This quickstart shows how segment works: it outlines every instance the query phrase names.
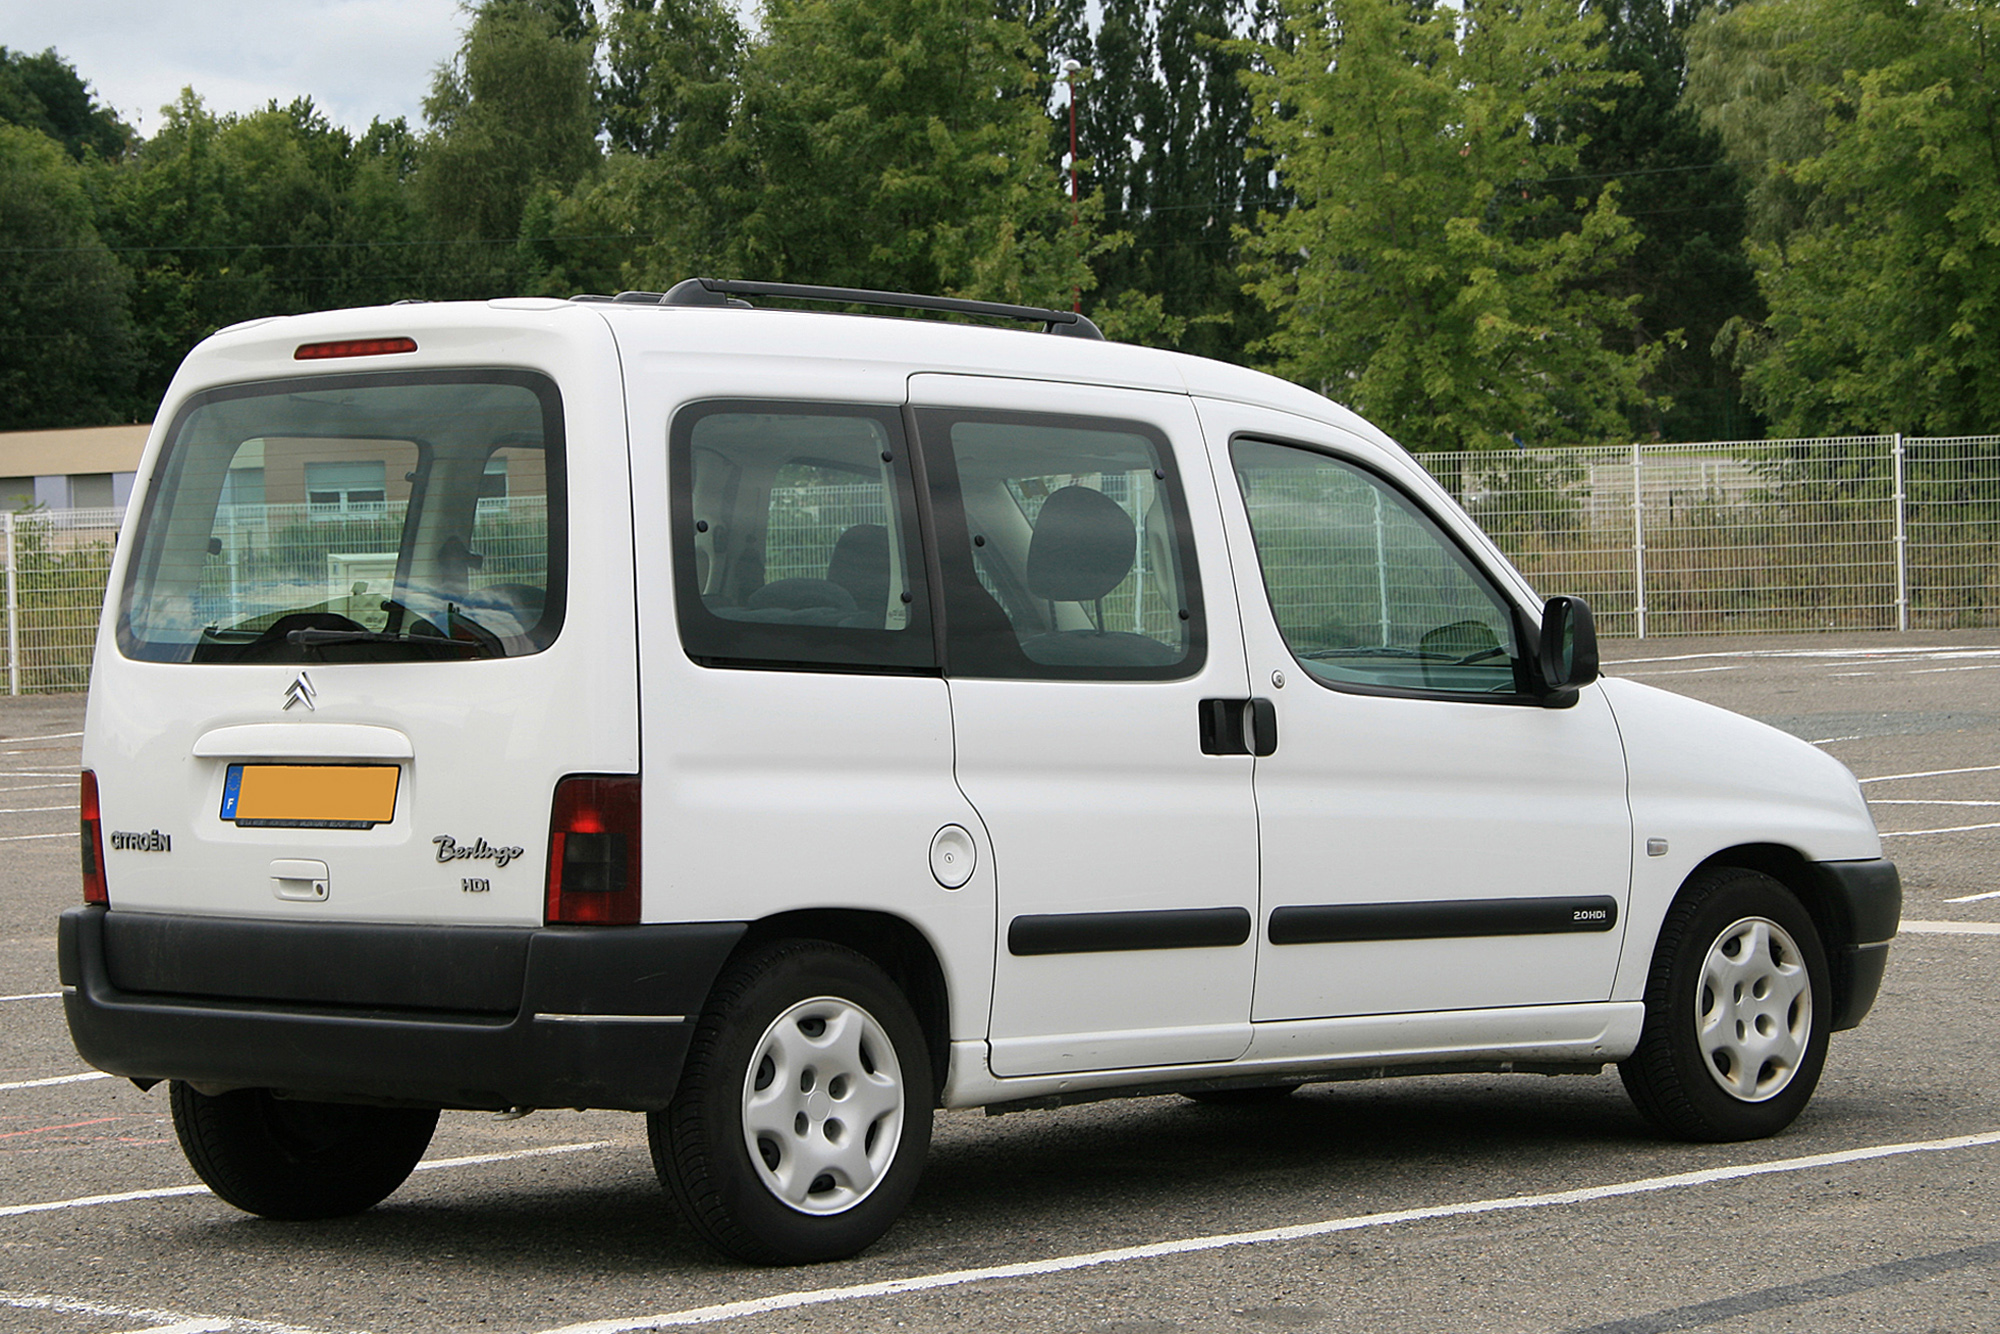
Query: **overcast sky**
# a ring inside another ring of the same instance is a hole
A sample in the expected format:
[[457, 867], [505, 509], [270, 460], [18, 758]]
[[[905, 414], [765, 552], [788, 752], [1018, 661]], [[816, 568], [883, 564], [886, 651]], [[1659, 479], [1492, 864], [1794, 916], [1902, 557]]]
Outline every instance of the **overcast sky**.
[[406, 117], [414, 129], [421, 125], [421, 104], [436, 66], [454, 56], [466, 18], [456, 0], [0, 0], [0, 47], [34, 54], [53, 46], [93, 88], [98, 100], [149, 137], [159, 127], [159, 107], [176, 100], [182, 87], [192, 87], [213, 112], [245, 112], [308, 95], [332, 122], [359, 131], [375, 118]]

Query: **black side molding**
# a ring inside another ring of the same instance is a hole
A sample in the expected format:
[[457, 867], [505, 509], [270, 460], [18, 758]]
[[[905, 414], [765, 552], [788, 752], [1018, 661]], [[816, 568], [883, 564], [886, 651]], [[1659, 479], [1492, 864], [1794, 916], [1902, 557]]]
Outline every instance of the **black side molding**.
[[1608, 895], [1533, 899], [1459, 900], [1428, 902], [1287, 906], [1274, 909], [1269, 919], [1268, 938], [1273, 945], [1606, 932], [1616, 926], [1618, 903]]
[[1203, 909], [1031, 915], [1014, 918], [1008, 930], [1008, 949], [1016, 956], [1241, 946], [1250, 939], [1252, 915], [1241, 906]]

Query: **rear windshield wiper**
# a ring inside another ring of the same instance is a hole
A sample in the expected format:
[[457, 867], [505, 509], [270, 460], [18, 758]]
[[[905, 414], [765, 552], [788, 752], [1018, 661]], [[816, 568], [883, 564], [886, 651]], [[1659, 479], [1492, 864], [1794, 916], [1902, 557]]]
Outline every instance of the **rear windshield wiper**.
[[285, 634], [286, 641], [294, 645], [308, 647], [332, 644], [363, 643], [408, 645], [423, 648], [438, 648], [462, 652], [472, 656], [488, 656], [488, 648], [479, 642], [449, 638], [440, 635], [370, 630], [365, 628], [349, 629], [313, 627], [293, 630]]

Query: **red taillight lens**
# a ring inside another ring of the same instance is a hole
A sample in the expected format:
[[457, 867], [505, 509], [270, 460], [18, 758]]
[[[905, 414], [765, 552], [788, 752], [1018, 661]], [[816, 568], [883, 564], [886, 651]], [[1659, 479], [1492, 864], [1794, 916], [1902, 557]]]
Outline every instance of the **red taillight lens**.
[[640, 779], [636, 776], [571, 776], [558, 782], [553, 800], [546, 888], [546, 921], [551, 924], [626, 925], [640, 921]]
[[81, 775], [80, 798], [80, 827], [81, 859], [84, 899], [87, 904], [108, 904], [108, 891], [105, 877], [101, 818], [98, 786], [94, 771], [84, 770]]
[[407, 337], [335, 341], [301, 345], [295, 351], [295, 361], [343, 358], [414, 352], [418, 350], [416, 342]]

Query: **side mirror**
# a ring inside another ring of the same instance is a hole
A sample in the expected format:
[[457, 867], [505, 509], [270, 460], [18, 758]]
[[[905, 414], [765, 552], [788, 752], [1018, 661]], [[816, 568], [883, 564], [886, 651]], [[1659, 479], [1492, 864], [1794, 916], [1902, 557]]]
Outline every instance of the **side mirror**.
[[1569, 596], [1551, 597], [1545, 604], [1537, 655], [1543, 703], [1549, 707], [1568, 707], [1576, 702], [1580, 688], [1595, 682], [1601, 671], [1593, 616], [1585, 600]]

